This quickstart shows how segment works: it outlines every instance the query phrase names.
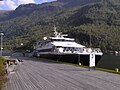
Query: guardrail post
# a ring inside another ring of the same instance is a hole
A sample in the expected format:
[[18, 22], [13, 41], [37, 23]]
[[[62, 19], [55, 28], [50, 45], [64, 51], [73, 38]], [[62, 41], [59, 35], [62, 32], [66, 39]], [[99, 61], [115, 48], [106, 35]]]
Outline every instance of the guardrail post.
[[119, 68], [115, 68], [115, 70], [118, 74], [119, 71]]

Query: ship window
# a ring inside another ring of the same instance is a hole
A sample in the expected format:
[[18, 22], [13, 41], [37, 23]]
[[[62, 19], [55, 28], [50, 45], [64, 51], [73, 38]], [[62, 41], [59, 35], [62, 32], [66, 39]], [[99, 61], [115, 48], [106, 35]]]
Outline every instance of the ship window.
[[63, 40], [69, 42], [74, 42], [71, 40]]
[[61, 41], [65, 41], [63, 38]]
[[57, 40], [60, 41], [60, 39]]
[[51, 39], [52, 43], [54, 41], [59, 41], [70, 42], [75, 42], [73, 40], [69, 40], [61, 39]]
[[56, 41], [54, 38], [53, 41]]
[[54, 41], [63, 41], [60, 39], [54, 39]]

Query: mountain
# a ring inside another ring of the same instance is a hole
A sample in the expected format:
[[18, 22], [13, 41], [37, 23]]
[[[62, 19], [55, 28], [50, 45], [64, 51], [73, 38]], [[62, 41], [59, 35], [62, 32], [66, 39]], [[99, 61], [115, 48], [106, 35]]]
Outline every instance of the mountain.
[[[53, 29], [54, 23], [57, 27], [58, 31], [62, 31], [63, 33], [67, 33], [72, 37], [76, 38], [77, 42], [78, 42], [87, 46], [89, 46], [89, 39], [90, 41], [89, 35], [91, 35], [92, 45], [94, 47], [99, 47], [103, 50], [120, 50], [120, 35], [119, 37], [120, 31], [120, 1], [118, 0], [58, 0], [56, 1], [47, 3], [39, 4], [34, 4], [20, 5], [16, 10], [1, 14], [0, 15], [0, 31], [5, 33], [4, 38], [4, 48], [5, 50], [20, 49], [28, 50], [32, 49], [35, 42], [42, 39], [44, 36], [48, 36], [52, 35], [53, 31]], [[24, 44], [21, 48], [20, 43], [24, 43]]]
[[70, 9], [76, 7], [74, 8], [79, 7], [85, 5], [89, 3], [96, 2], [100, 0], [57, 0], [59, 1], [55, 1], [50, 3], [39, 4], [35, 4], [29, 3], [31, 4], [25, 4], [21, 5], [17, 8], [15, 8], [17, 9], [9, 14], [11, 15], [8, 15], [8, 18], [6, 20], [21, 16], [28, 15], [29, 15], [34, 12], [37, 11], [42, 14], [46, 14], [51, 13], [55, 14], [55, 12], [60, 11], [62, 8], [62, 10], [65, 9]]
[[5, 13], [9, 11], [1, 10], [0, 11], [0, 15]]
[[7, 16], [8, 18], [9, 13], [13, 11], [10, 10], [0, 10], [0, 19], [1, 21], [6, 19]]

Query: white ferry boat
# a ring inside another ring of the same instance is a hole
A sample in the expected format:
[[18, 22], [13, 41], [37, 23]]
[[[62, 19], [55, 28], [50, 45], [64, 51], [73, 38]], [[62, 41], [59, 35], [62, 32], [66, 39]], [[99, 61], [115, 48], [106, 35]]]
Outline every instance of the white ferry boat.
[[94, 61], [95, 65], [97, 64], [103, 54], [99, 48], [88, 48], [83, 45], [76, 43], [74, 39], [72, 38], [67, 38], [68, 35], [66, 34], [59, 33], [56, 31], [56, 27], [54, 27], [54, 36], [47, 38], [49, 37], [45, 37], [44, 36], [43, 41], [37, 43], [37, 44], [34, 49], [35, 49], [35, 51], [34, 56], [55, 60], [67, 62], [76, 63], [83, 65], [89, 66], [90, 64], [90, 58], [92, 54], [92, 58], [94, 55]]

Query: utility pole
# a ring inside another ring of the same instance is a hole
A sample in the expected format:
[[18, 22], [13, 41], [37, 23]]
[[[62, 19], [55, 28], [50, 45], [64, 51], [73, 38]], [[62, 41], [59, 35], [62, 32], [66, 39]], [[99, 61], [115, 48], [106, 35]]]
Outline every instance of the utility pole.
[[89, 43], [90, 45], [90, 49], [91, 47], [91, 28], [90, 30], [89, 36], [90, 40]]
[[0, 47], [1, 51], [0, 56], [2, 56], [3, 45], [2, 41], [3, 43], [3, 37], [4, 33], [0, 33], [1, 39], [1, 49]]

